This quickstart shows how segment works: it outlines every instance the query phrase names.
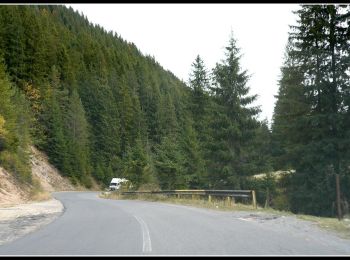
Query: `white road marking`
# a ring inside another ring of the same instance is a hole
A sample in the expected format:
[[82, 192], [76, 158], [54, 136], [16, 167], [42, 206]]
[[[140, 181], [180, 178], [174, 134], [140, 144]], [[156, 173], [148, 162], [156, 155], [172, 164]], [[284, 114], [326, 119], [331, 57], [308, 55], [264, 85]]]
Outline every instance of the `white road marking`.
[[143, 252], [151, 252], [152, 250], [151, 241], [148, 227], [144, 220], [139, 217], [135, 216], [134, 216], [136, 220], [140, 223], [143, 235]]

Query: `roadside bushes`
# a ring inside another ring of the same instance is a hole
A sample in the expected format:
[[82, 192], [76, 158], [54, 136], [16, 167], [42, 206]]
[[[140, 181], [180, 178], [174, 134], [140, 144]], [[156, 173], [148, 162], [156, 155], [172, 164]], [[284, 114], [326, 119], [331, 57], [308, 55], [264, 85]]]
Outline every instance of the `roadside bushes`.
[[258, 205], [265, 208], [269, 208], [270, 207], [274, 209], [286, 211], [290, 211], [290, 203], [284, 187], [288, 181], [289, 175], [276, 176], [276, 173], [267, 173], [262, 176], [249, 178], [247, 182], [247, 186], [248, 188], [256, 191], [256, 196]]
[[159, 191], [161, 190], [158, 184], [154, 183], [145, 183], [147, 184], [142, 184], [138, 189], [138, 191]]
[[28, 162], [26, 157], [20, 157], [18, 154], [9, 152], [10, 151], [4, 151], [0, 153], [0, 165], [4, 167], [5, 169], [13, 174], [16, 179], [23, 183], [32, 183], [31, 168]]

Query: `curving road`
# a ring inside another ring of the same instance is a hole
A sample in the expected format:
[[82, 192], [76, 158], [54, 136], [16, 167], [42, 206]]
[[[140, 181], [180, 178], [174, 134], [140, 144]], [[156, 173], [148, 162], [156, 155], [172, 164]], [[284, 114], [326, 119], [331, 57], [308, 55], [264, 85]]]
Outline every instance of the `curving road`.
[[88, 192], [62, 192], [54, 193], [54, 197], [63, 203], [65, 210], [61, 216], [48, 225], [11, 243], [0, 246], [0, 255], [350, 255], [350, 240], [344, 240], [316, 228], [311, 223], [298, 220], [292, 217], [282, 217], [254, 214], [247, 212], [225, 212], [161, 203], [129, 200], [109, 200], [98, 198], [98, 193]]

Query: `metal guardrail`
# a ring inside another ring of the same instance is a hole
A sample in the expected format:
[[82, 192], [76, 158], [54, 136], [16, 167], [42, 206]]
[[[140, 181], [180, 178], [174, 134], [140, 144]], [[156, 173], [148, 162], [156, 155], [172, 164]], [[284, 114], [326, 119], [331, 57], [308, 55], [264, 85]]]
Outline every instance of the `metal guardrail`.
[[257, 207], [255, 191], [253, 190], [164, 190], [162, 191], [129, 191], [121, 192], [122, 195], [148, 194], [155, 195], [153, 194], [173, 195], [177, 195], [178, 199], [182, 195], [192, 195], [192, 199], [195, 195], [199, 196], [198, 195], [208, 196], [208, 201], [211, 202], [212, 196], [219, 196], [226, 197], [230, 204], [232, 199], [233, 198], [237, 197], [246, 198], [251, 198], [252, 200], [252, 206], [256, 209]]

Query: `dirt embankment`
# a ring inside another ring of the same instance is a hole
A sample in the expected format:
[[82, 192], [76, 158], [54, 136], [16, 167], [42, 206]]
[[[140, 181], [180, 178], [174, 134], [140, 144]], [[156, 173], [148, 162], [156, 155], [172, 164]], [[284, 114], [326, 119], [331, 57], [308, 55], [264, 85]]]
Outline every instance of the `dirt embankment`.
[[[29, 185], [19, 184], [12, 174], [0, 167], [0, 245], [10, 242], [28, 233], [32, 232], [45, 225], [48, 224], [61, 214], [64, 208], [60, 201], [52, 198], [51, 192], [60, 191], [74, 191], [87, 190], [83, 187], [79, 186], [75, 186], [66, 178], [61, 176], [56, 168], [50, 164], [46, 155], [35, 148], [31, 146], [31, 156], [30, 160], [33, 180], [33, 184]], [[98, 190], [98, 185], [94, 184], [94, 189]]]
[[0, 166], [0, 207], [4, 207], [13, 205], [26, 202], [28, 197], [29, 189], [25, 189], [21, 188], [17, 185], [16, 181], [12, 175], [2, 168]]
[[45, 154], [41, 152], [34, 147], [31, 147], [31, 151], [32, 155], [31, 156], [32, 174], [33, 178], [35, 178], [40, 181], [41, 186], [43, 190], [48, 192], [61, 191], [73, 191], [83, 189], [80, 187], [76, 187], [72, 185], [70, 181], [66, 178], [62, 177], [57, 169], [49, 163], [48, 158]]
[[4, 169], [0, 167], [0, 207], [7, 207], [30, 202], [47, 200], [51, 198], [50, 192], [59, 191], [70, 191], [81, 190], [84, 188], [73, 186], [69, 180], [61, 176], [56, 168], [50, 164], [46, 155], [38, 150], [34, 147], [31, 147], [31, 156], [30, 160], [33, 180], [35, 181], [36, 187], [27, 185], [19, 184], [17, 180], [8, 172]]

